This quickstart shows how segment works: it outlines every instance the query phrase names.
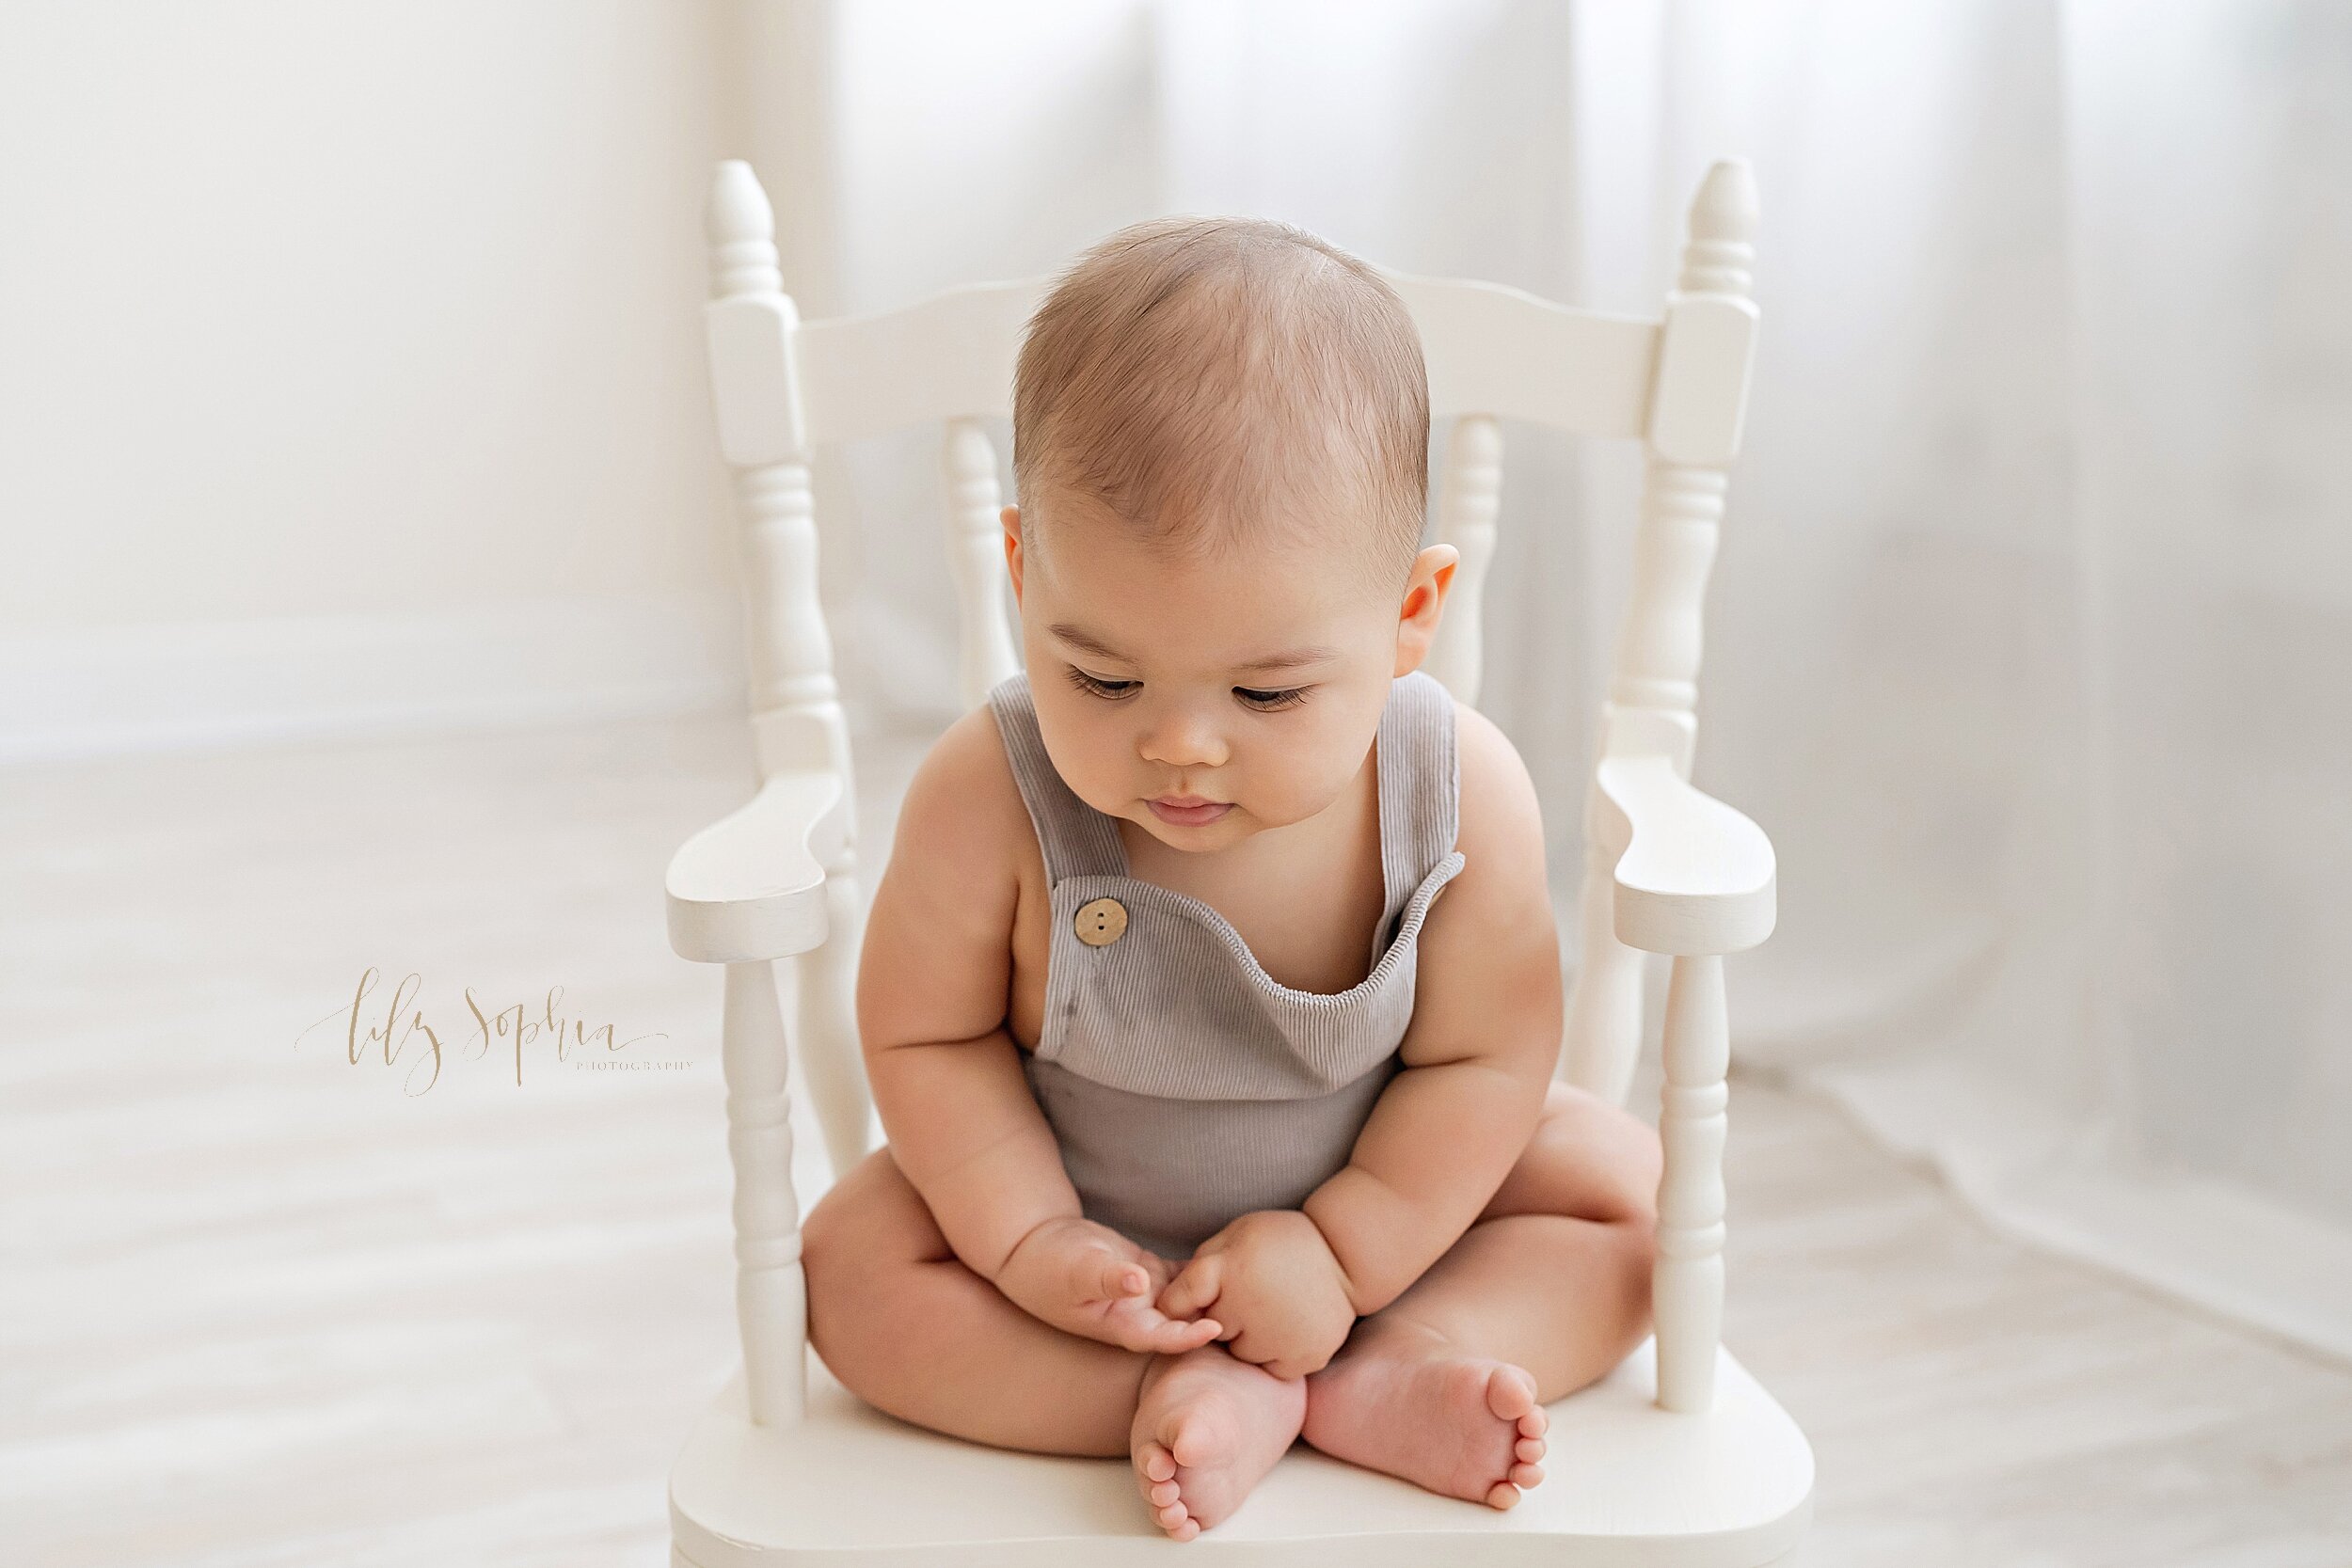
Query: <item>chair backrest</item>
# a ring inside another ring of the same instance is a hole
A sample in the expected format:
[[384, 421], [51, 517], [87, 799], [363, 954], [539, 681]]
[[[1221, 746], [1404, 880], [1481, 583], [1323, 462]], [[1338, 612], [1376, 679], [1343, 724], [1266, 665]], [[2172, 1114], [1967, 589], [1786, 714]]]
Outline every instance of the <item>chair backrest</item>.
[[[1493, 284], [1389, 275], [1418, 324], [1428, 371], [1433, 415], [1453, 422], [1438, 483], [1437, 535], [1461, 551], [1461, 565], [1429, 669], [1467, 703], [1478, 693], [1484, 591], [1500, 510], [1503, 420], [1646, 443], [1649, 463], [1628, 607], [1597, 754], [1665, 753], [1687, 778], [1694, 736], [1703, 602], [1732, 460], [1738, 451], [1757, 313], [1748, 295], [1756, 199], [1745, 164], [1726, 161], [1710, 169], [1694, 202], [1678, 282], [1655, 319], [1574, 309]], [[729, 161], [720, 166], [707, 216], [715, 260], [708, 341], [723, 450], [739, 472], [751, 639], [751, 706], [761, 771], [824, 767], [850, 773], [850, 757], [816, 586], [816, 534], [808, 468], [810, 449], [934, 421], [942, 423], [946, 544], [961, 602], [960, 687], [968, 705], [1018, 667], [1005, 609], [997, 458], [981, 420], [1009, 415], [1014, 357], [1045, 279], [967, 286], [879, 316], [803, 323], [781, 288], [768, 201], [747, 164]], [[1622, 1101], [1640, 1033], [1640, 958], [1615, 943], [1609, 913], [1612, 867], [1593, 862], [1585, 869], [1583, 953], [1565, 1057], [1568, 1077]], [[803, 1017], [804, 1051], [856, 1053], [839, 1005], [831, 1022]]]

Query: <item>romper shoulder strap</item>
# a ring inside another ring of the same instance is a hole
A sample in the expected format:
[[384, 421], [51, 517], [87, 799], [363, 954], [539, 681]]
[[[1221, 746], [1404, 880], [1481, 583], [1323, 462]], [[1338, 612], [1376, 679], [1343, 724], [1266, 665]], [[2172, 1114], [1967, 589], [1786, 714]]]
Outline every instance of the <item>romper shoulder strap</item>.
[[1040, 735], [1027, 676], [1023, 672], [1007, 678], [989, 692], [988, 701], [1000, 730], [1013, 774], [1040, 841], [1049, 886], [1072, 876], [1125, 874], [1125, 856], [1113, 820], [1078, 799], [1056, 770]]
[[1378, 729], [1381, 851], [1391, 920], [1433, 869], [1454, 851], [1458, 824], [1459, 774], [1454, 702], [1450, 691], [1434, 677], [1418, 670], [1395, 680]]

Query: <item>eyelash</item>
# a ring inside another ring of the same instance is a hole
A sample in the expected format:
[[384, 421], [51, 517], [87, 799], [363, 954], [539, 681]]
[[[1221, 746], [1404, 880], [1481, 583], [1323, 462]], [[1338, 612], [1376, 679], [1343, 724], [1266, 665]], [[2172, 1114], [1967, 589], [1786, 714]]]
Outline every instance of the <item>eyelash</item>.
[[1233, 689], [1235, 694], [1243, 700], [1245, 705], [1261, 712], [1274, 712], [1295, 706], [1306, 702], [1310, 688], [1300, 688], [1274, 690], [1238, 688]]
[[[1304, 704], [1311, 688], [1305, 687], [1279, 689], [1236, 688], [1232, 690], [1247, 707], [1259, 712], [1277, 712]], [[1133, 681], [1104, 681], [1073, 666], [1068, 671], [1071, 683], [1079, 690], [1107, 701], [1121, 701], [1140, 688], [1141, 683]]]

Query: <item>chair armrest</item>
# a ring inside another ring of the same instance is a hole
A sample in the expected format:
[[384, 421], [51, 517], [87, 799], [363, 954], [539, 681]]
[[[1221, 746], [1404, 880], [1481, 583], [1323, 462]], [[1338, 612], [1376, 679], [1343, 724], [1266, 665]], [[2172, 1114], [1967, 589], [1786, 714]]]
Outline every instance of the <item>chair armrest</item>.
[[828, 934], [823, 863], [840, 852], [845, 832], [843, 779], [830, 772], [783, 772], [770, 777], [751, 802], [691, 837], [674, 855], [665, 877], [668, 932], [675, 951], [691, 961], [728, 963], [778, 958], [816, 949]]
[[1675, 955], [1725, 955], [1756, 946], [1770, 935], [1776, 918], [1775, 859], [1770, 840], [1753, 820], [1688, 784], [1664, 755], [1636, 755], [1605, 759], [1596, 770], [1600, 794], [1616, 815], [1623, 850], [1614, 871], [1614, 928], [1619, 941], [1635, 949]]

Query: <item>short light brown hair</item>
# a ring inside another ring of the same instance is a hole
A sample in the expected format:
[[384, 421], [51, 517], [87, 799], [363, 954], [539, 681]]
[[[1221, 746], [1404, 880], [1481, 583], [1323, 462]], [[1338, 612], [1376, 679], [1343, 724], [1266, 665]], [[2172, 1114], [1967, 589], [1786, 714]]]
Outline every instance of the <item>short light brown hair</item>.
[[1281, 223], [1248, 217], [1161, 218], [1120, 230], [1082, 255], [1050, 292], [1029, 323], [1015, 375], [1014, 470], [1025, 510], [1045, 495], [1086, 497], [1174, 548], [1221, 543], [1261, 528], [1293, 528], [1313, 517], [1335, 518], [1350, 529], [1359, 556], [1401, 581], [1415, 556], [1423, 523], [1427, 481], [1428, 392], [1419, 337], [1402, 299], [1372, 267], [1308, 232]]

